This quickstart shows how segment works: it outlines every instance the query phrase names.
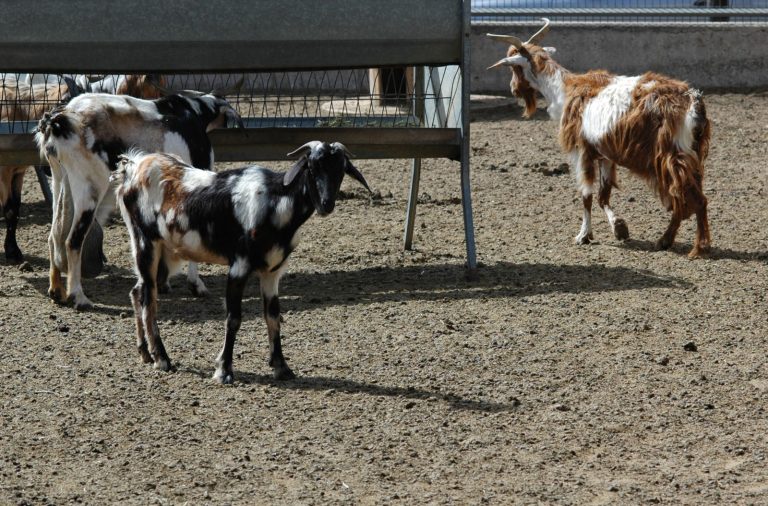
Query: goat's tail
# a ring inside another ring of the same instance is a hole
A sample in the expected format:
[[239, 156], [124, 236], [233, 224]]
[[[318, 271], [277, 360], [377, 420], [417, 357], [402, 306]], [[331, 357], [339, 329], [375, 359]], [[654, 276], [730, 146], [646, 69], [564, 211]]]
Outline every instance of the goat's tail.
[[706, 109], [701, 92], [697, 90], [692, 90], [691, 96], [692, 100], [689, 110], [689, 114], [695, 118], [693, 131], [694, 147], [698, 156], [701, 167], [703, 172], [703, 164], [708, 155], [711, 135], [711, 122], [707, 116]]
[[655, 168], [659, 195], [669, 210], [678, 215], [688, 217], [704, 199], [703, 194], [704, 161], [708, 154], [711, 127], [700, 92], [692, 89], [687, 93], [692, 99], [684, 117], [671, 121], [664, 122], [658, 132], [655, 157]]
[[132, 147], [126, 152], [118, 156], [118, 162], [115, 170], [110, 175], [109, 179], [111, 183], [117, 187], [121, 185], [127, 180], [132, 179], [139, 161], [145, 156], [144, 152], [138, 148]]

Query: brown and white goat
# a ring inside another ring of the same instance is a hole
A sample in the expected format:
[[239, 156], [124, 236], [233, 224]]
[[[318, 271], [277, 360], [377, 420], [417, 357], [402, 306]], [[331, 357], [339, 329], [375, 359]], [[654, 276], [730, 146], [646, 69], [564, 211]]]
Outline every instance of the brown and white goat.
[[584, 208], [584, 217], [581, 229], [575, 239], [577, 244], [587, 244], [592, 240], [591, 213], [593, 194], [597, 188], [599, 206], [603, 208], [616, 238], [622, 240], [629, 238], [628, 228], [624, 220], [616, 216], [609, 203], [612, 188], [616, 186], [616, 165], [623, 166], [647, 182], [656, 192], [664, 205], [672, 214], [671, 222], [657, 243], [658, 249], [668, 249], [673, 243], [681, 222], [695, 213], [697, 221], [696, 240], [689, 256], [693, 258], [706, 254], [710, 248], [710, 234], [707, 217], [707, 200], [703, 192], [704, 162], [707, 156], [710, 140], [710, 127], [701, 93], [684, 82], [651, 72], [638, 76], [617, 76], [602, 70], [573, 74], [553, 60], [554, 48], [540, 46], [539, 42], [549, 29], [549, 20], [545, 19], [545, 26], [525, 43], [513, 36], [487, 34], [491, 38], [510, 44], [507, 55], [490, 67], [509, 66], [512, 71], [511, 90], [525, 102], [525, 116], [529, 117], [536, 111], [537, 91], [549, 101], [548, 111], [552, 119], [560, 121], [560, 145], [572, 158]]

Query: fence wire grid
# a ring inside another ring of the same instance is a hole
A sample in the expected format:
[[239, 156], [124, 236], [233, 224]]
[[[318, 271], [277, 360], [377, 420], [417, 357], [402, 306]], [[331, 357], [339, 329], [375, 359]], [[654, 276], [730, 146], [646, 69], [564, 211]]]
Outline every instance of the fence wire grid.
[[607, 24], [690, 24], [705, 25], [723, 23], [742, 25], [768, 25], [768, 0], [471, 0], [472, 24], [501, 24], [528, 23], [537, 21], [542, 17], [547, 17], [562, 24], [588, 24], [592, 23]]
[[[231, 88], [242, 78], [243, 83], [239, 90], [229, 90], [226, 98], [241, 115], [246, 127], [256, 128], [265, 127], [418, 127], [445, 128], [450, 126], [451, 115], [460, 109], [460, 73], [453, 67], [418, 67], [240, 74], [187, 74], [161, 75], [160, 81], [164, 87], [173, 90], [194, 90], [206, 92], [218, 89]], [[44, 113], [69, 99], [68, 87], [61, 74], [0, 73], [0, 133], [31, 133]], [[68, 75], [79, 85], [88, 82], [107, 84], [107, 92], [116, 93], [120, 75]]]

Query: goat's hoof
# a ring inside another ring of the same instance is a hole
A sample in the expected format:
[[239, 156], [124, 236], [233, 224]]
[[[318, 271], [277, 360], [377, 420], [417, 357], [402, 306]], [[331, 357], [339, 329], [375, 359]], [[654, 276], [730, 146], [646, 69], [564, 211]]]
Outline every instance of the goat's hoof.
[[657, 251], [664, 251], [669, 249], [672, 245], [673, 241], [668, 239], [664, 237], [663, 237], [657, 241], [655, 246]]
[[147, 348], [146, 344], [142, 345], [138, 349], [142, 362], [146, 364], [153, 363], [154, 361], [152, 357]]
[[283, 381], [286, 380], [291, 380], [296, 378], [296, 376], [286, 364], [285, 366], [274, 369], [273, 373], [273, 377], [277, 380]]
[[217, 369], [213, 376], [213, 380], [222, 385], [231, 384], [234, 382], [234, 377], [232, 371], [225, 371], [221, 369]]
[[21, 251], [18, 247], [6, 247], [5, 251], [5, 255], [6, 261], [10, 264], [19, 264], [25, 260]]
[[206, 297], [209, 293], [207, 287], [200, 281], [194, 282], [190, 281], [188, 284], [189, 289], [193, 296], [198, 297]]
[[90, 310], [93, 306], [93, 304], [85, 295], [81, 294], [72, 294], [67, 298], [67, 302], [72, 304], [74, 308], [78, 311]]
[[574, 240], [575, 245], [587, 245], [591, 243], [594, 239], [594, 238], [591, 232], [590, 234], [584, 235], [579, 234]]
[[169, 358], [159, 358], [154, 360], [154, 369], [166, 372], [170, 372], [172, 370], [172, 366]]
[[48, 295], [53, 301], [57, 303], [61, 303], [63, 300], [63, 290], [60, 286], [55, 288], [49, 288], [48, 291]]
[[709, 256], [710, 251], [710, 247], [701, 247], [695, 246], [688, 255], [689, 259], [694, 259], [705, 258]]
[[624, 241], [629, 239], [629, 232], [628, 227], [624, 219], [619, 218], [614, 221], [614, 235], [617, 240]]

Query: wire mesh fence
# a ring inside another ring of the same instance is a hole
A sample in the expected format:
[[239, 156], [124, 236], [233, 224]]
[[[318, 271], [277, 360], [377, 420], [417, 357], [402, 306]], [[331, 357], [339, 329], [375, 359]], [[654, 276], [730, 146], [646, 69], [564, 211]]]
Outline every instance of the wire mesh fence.
[[583, 24], [593, 23], [608, 24], [707, 24], [724, 23], [744, 25], [768, 24], [768, 0], [472, 0], [472, 24], [517, 23], [526, 23], [547, 17], [562, 24], [566, 23]]
[[[194, 90], [206, 92], [229, 88], [227, 98], [241, 115], [247, 127], [302, 127], [420, 127], [443, 128], [453, 126], [451, 119], [460, 105], [460, 74], [454, 66], [407, 67], [242, 74], [198, 74], [150, 75], [148, 81], [160, 83], [166, 90]], [[128, 93], [122, 86], [124, 75], [72, 75], [66, 80], [59, 74], [0, 73], [0, 133], [28, 133], [34, 130], [40, 117], [47, 111], [71, 98], [69, 86], [76, 86], [79, 92]], [[243, 83], [239, 89], [232, 89], [241, 78]]]

